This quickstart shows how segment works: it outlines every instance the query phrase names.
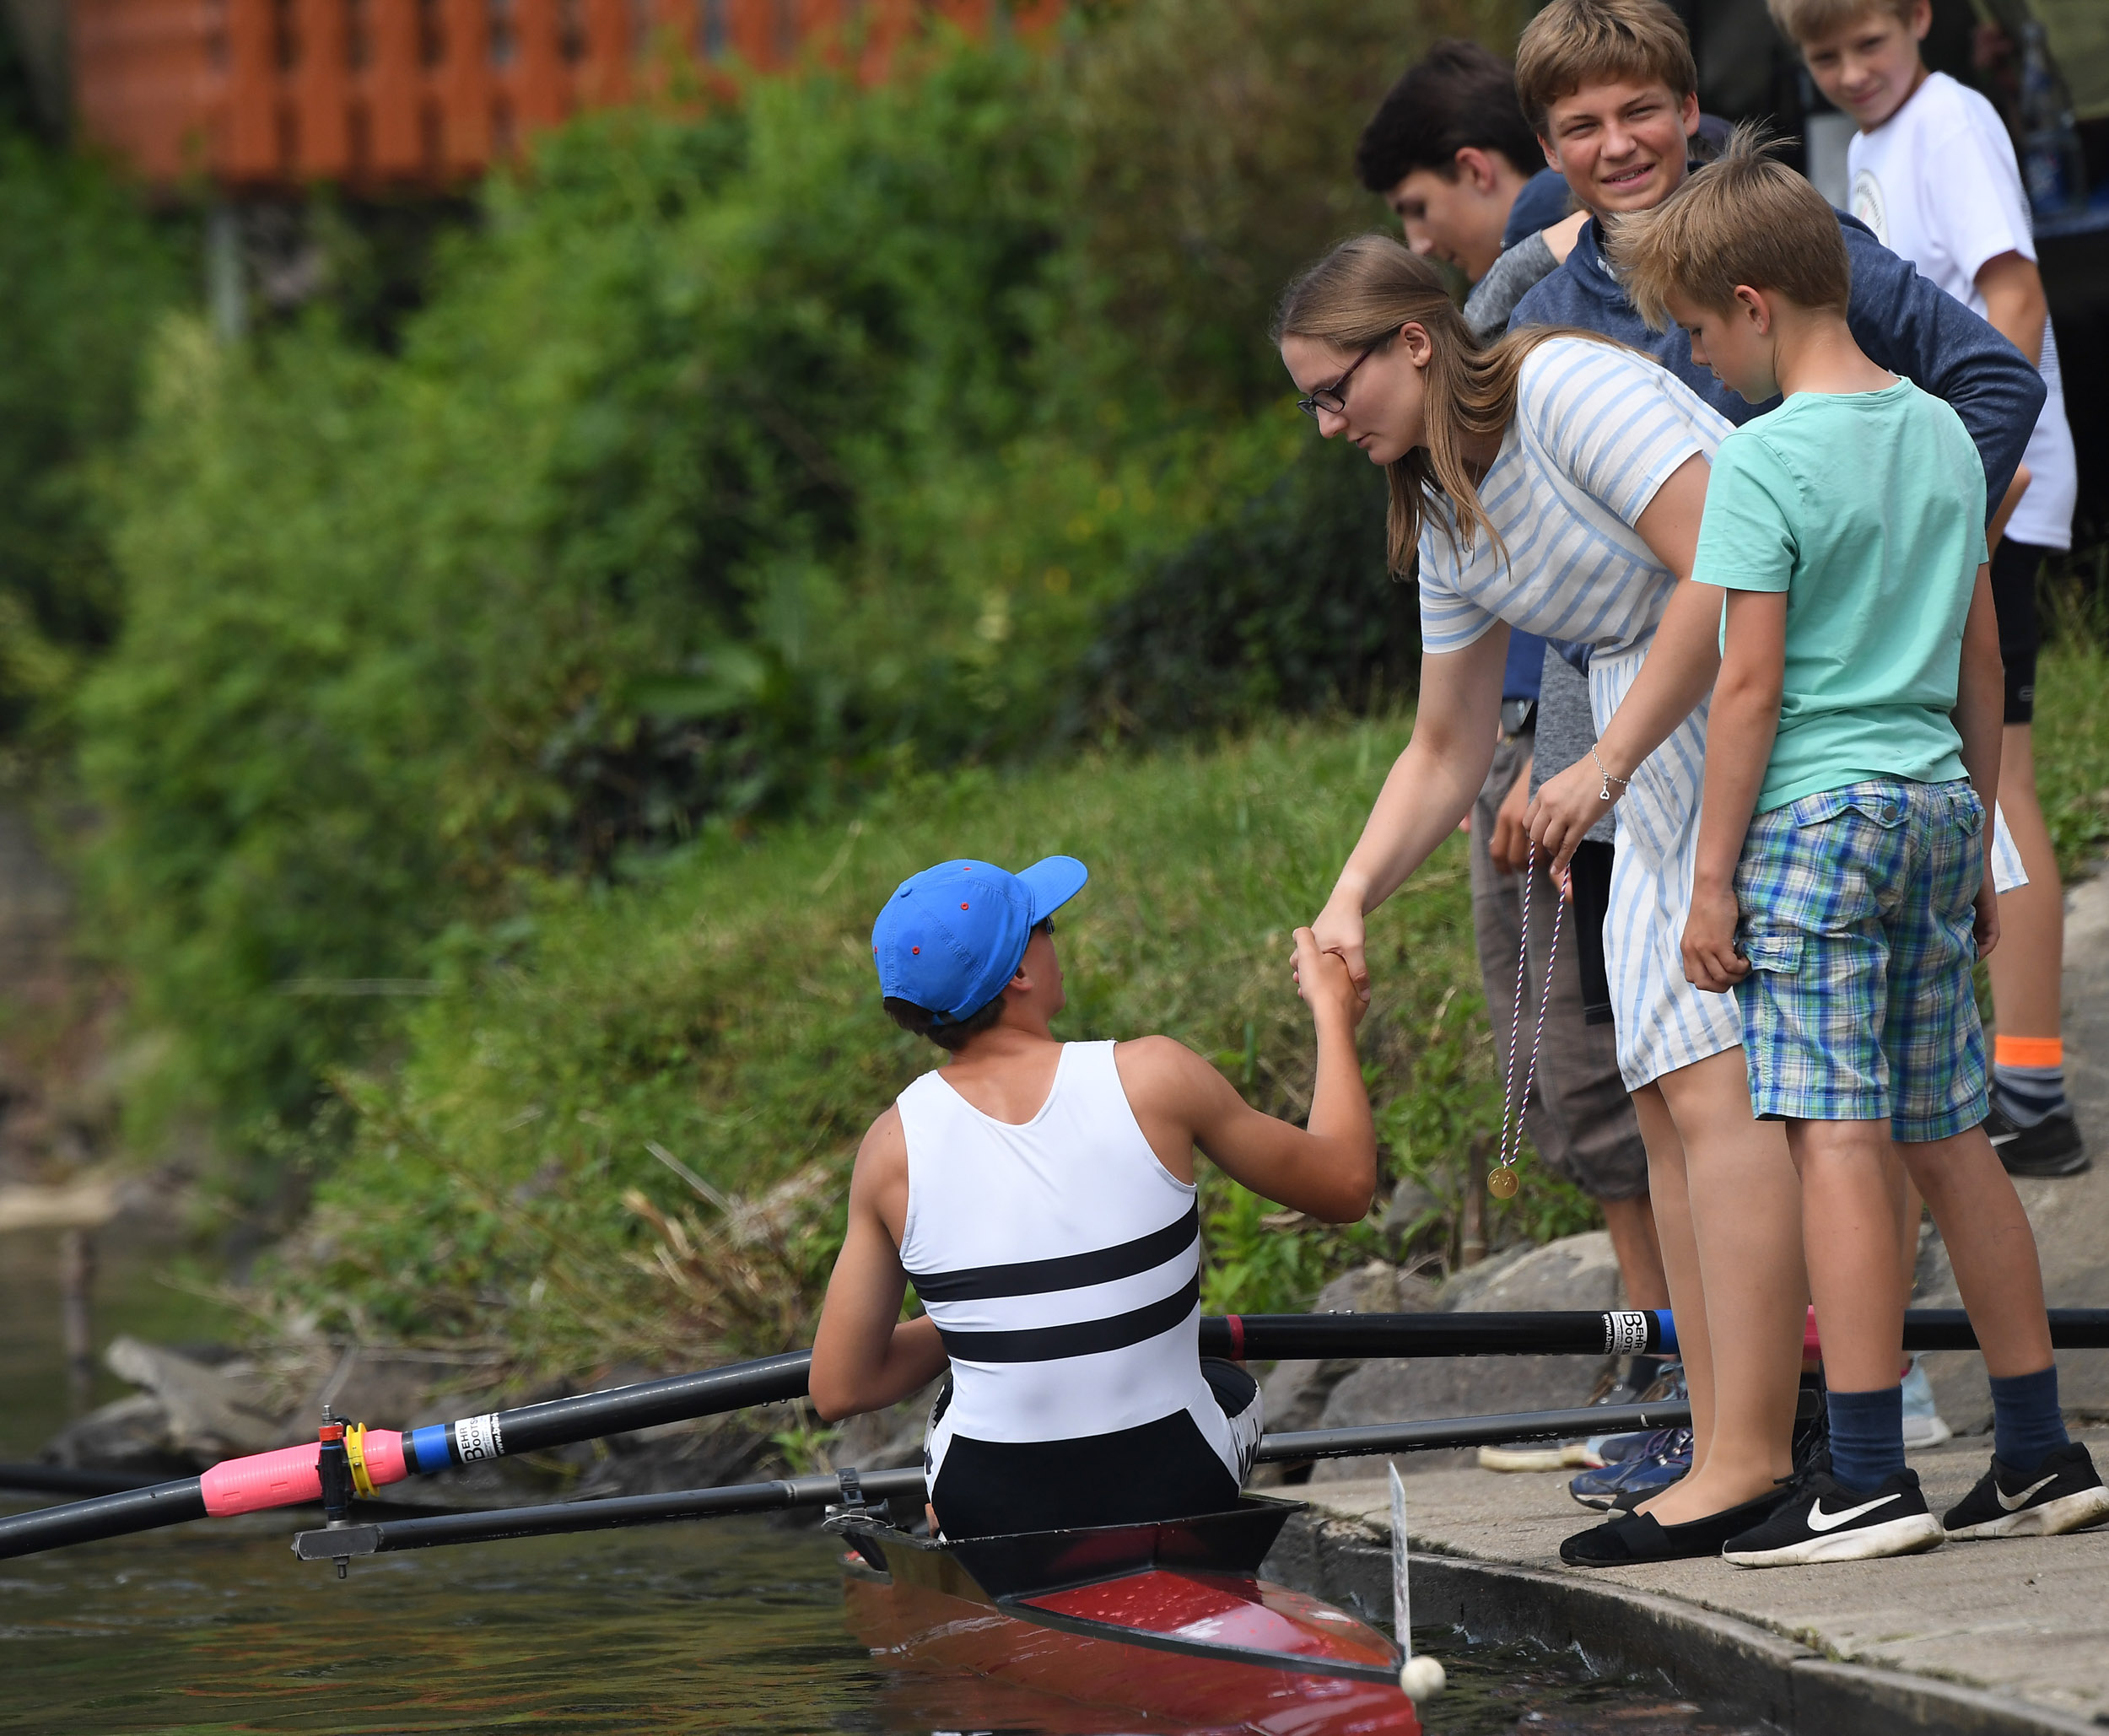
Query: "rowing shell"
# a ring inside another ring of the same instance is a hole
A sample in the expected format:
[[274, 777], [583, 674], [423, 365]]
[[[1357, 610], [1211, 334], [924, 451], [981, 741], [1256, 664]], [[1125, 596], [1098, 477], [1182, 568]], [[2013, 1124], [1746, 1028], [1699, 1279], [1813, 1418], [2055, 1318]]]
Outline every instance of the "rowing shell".
[[845, 1592], [852, 1628], [881, 1660], [911, 1669], [979, 1676], [1073, 1702], [1139, 1713], [1190, 1728], [1295, 1736], [1417, 1736], [1421, 1726], [1399, 1683], [1400, 1656], [1386, 1636], [1323, 1601], [1259, 1579], [1256, 1570], [1297, 1504], [1248, 1496], [1234, 1511], [1159, 1523], [944, 1541], [911, 1535], [874, 1518], [845, 1515], [832, 1522], [850, 1540]]

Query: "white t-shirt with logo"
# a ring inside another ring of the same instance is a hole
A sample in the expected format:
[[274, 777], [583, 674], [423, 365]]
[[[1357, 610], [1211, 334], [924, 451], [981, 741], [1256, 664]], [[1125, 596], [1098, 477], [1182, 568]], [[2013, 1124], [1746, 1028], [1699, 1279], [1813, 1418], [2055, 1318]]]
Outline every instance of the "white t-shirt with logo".
[[[2012, 143], [1996, 111], [1984, 97], [1941, 73], [1933, 73], [1890, 120], [1876, 129], [1855, 134], [1848, 147], [1852, 212], [1892, 251], [1912, 262], [1922, 274], [1982, 317], [1988, 310], [1975, 278], [1986, 262], [2009, 251], [2035, 261], [2032, 226]], [[2015, 541], [2063, 550], [2069, 547], [2077, 488], [2075, 450], [2066, 416], [2055, 340], [2047, 321], [2040, 366], [2049, 393], [2025, 454], [2032, 480], [2005, 531]]]

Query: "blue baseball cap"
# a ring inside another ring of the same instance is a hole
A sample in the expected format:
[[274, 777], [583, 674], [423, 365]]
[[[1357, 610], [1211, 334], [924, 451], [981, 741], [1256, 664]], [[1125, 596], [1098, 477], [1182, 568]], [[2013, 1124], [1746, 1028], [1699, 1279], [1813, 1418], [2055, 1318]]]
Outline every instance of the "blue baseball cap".
[[901, 883], [878, 915], [872, 933], [873, 951], [883, 997], [901, 999], [930, 1011], [949, 1023], [966, 1018], [995, 999], [1019, 969], [1033, 927], [1074, 896], [1088, 881], [1088, 869], [1074, 857], [1051, 856], [1015, 875], [990, 863], [966, 859], [951, 860], [923, 871]]

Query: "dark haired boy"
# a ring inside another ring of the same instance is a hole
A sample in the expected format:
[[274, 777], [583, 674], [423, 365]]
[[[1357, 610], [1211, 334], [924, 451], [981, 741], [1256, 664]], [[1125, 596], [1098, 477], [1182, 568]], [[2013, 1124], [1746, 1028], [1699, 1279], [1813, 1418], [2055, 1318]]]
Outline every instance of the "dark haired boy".
[[[950, 1063], [914, 1081], [871, 1126], [855, 1162], [845, 1233], [816, 1334], [810, 1387], [814, 1407], [828, 1420], [896, 1404], [951, 1368], [931, 1416], [924, 1458], [934, 1516], [951, 1537], [1162, 1520], [1233, 1506], [1262, 1426], [1258, 1388], [1241, 1367], [1199, 1358], [1200, 1249], [1194, 1148], [1258, 1194], [1328, 1221], [1352, 1222], [1368, 1211], [1376, 1181], [1376, 1140], [1354, 1038], [1364, 1005], [1342, 961], [1297, 930], [1293, 969], [1317, 1028], [1318, 1065], [1307, 1129], [1252, 1110], [1212, 1065], [1172, 1038], [1065, 1044], [1049, 1029], [1065, 1001], [1050, 919], [1087, 881], [1082, 863], [1057, 855], [1014, 875], [984, 861], [948, 860], [903, 881], [878, 914], [871, 940], [887, 1014], [949, 1051]], [[910, 1280], [927, 1313], [903, 1324], [899, 1310]]]
[[1456, 267], [1471, 282], [1477, 283], [1513, 241], [1560, 221], [1571, 209], [1567, 190], [1557, 173], [1541, 168], [1536, 140], [1518, 104], [1510, 65], [1477, 43], [1453, 40], [1439, 41], [1394, 85], [1362, 131], [1356, 151], [1356, 171], [1363, 186], [1384, 197], [1400, 220], [1409, 247]]
[[[1621, 229], [1617, 251], [1632, 300], [1653, 323], [1688, 335], [1691, 358], [1748, 402], [1783, 402], [1724, 438], [1715, 455], [1692, 579], [1725, 592], [1692, 900], [1682, 946], [1688, 979], [1702, 990], [1738, 992], [1754, 1113], [1783, 1123], [1802, 1186], [1806, 1267], [1825, 1342], [1831, 1464], [1807, 1475], [1767, 1518], [1726, 1543], [1725, 1559], [1748, 1567], [1864, 1559], [1931, 1549], [1949, 1535], [2050, 1534], [2109, 1520], [2109, 1497], [2084, 1447], [2067, 1441], [2030, 1224], [1986, 1134], [1986, 1067], [1971, 968], [1998, 937], [1997, 900], [1986, 847], [1998, 775], [2003, 681], [1987, 556], [1982, 464], [1955, 411], [1865, 356], [1847, 323], [1850, 266], [1833, 213], [1813, 186], [1745, 139], [1653, 211]], [[1992, 1471], [1943, 1523], [1934, 1519], [1905, 1458], [1899, 1383], [1903, 1307], [1894, 1262], [1899, 1156], [1941, 1226], [1990, 1372], [1998, 1440]]]

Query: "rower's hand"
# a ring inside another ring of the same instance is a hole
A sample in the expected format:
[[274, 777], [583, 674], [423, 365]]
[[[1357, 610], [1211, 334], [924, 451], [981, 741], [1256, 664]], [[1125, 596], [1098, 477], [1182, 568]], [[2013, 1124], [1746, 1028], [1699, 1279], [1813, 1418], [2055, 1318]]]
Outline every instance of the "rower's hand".
[[1365, 958], [1366, 923], [1359, 903], [1336, 892], [1308, 930], [1298, 930], [1299, 950], [1297, 957], [1301, 960], [1300, 937], [1307, 933], [1313, 935], [1318, 950], [1336, 955], [1343, 962], [1359, 998], [1366, 1005], [1369, 997], [1369, 977]]
[[1295, 932], [1294, 977], [1299, 995], [1312, 1009], [1314, 1017], [1321, 1020], [1330, 1013], [1345, 1020], [1350, 1031], [1358, 1025], [1367, 1007], [1367, 995], [1356, 985], [1346, 960], [1340, 952], [1321, 947], [1313, 929], [1299, 927]]
[[1727, 993], [1749, 973], [1749, 961], [1736, 952], [1735, 938], [1740, 913], [1732, 889], [1696, 887], [1682, 941], [1682, 954], [1687, 981], [1704, 992]]
[[1612, 800], [1606, 801], [1599, 796], [1605, 782], [1591, 761], [1584, 759], [1545, 780], [1526, 812], [1524, 821], [1530, 838], [1544, 855], [1556, 878], [1563, 872], [1588, 831], [1614, 808], [1624, 786], [1611, 784]]

